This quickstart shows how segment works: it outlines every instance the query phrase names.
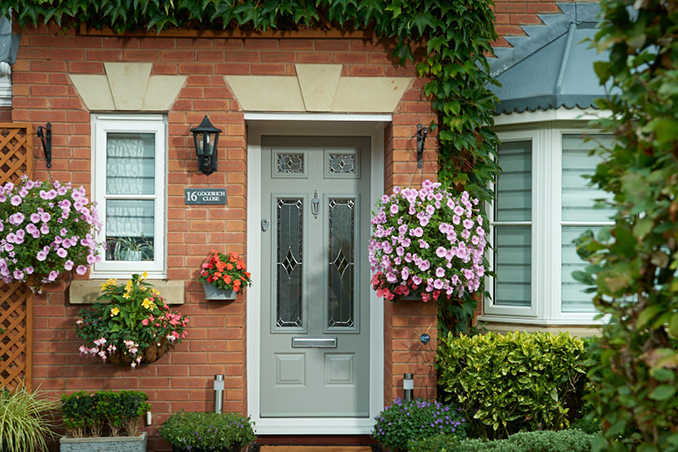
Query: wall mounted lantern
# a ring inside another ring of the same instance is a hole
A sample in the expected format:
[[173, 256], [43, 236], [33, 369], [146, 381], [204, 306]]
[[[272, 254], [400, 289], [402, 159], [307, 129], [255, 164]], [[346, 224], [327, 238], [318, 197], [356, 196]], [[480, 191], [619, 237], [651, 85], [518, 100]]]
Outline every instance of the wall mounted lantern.
[[217, 148], [219, 135], [222, 131], [213, 126], [206, 115], [200, 124], [196, 127], [189, 130], [193, 133], [196, 153], [198, 160], [198, 168], [204, 175], [209, 175], [217, 170], [218, 150]]
[[37, 129], [37, 135], [40, 139], [42, 143], [44, 151], [46, 162], [46, 167], [51, 169], [52, 151], [52, 140], [51, 123], [47, 122], [45, 127], [39, 126]]
[[423, 168], [423, 153], [428, 130], [428, 128], [424, 126], [423, 128], [421, 124], [417, 124], [417, 168]]

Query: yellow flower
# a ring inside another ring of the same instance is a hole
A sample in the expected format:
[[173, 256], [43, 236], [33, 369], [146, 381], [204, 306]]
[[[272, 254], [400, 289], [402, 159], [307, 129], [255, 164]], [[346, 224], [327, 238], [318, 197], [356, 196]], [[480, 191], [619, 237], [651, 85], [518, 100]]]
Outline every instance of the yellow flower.
[[142, 279], [145, 279], [143, 280], [147, 279], [148, 275], [148, 274], [145, 270], [142, 275]]
[[111, 312], [110, 316], [113, 317], [119, 314], [120, 311], [118, 307], [113, 307], [115, 308], [112, 308], [110, 312]]
[[149, 298], [145, 298], [142, 303], [142, 306], [147, 309], [150, 309], [152, 305], [153, 304]]
[[108, 279], [106, 282], [101, 285], [101, 290], [104, 291], [110, 286], [111, 286], [115, 287], [117, 284], [117, 279]]

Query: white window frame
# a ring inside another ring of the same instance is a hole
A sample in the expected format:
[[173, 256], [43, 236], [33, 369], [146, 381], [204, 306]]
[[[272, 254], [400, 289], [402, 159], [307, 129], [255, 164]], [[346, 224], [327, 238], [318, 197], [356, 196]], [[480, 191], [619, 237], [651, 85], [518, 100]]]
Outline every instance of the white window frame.
[[[562, 167], [563, 139], [564, 135], [581, 134], [595, 134], [596, 132], [585, 128], [586, 122], [568, 122], [549, 121], [514, 127], [510, 130], [497, 132], [501, 143], [532, 140], [532, 210], [531, 233], [532, 237], [531, 302], [530, 307], [494, 306], [491, 298], [485, 298], [483, 305], [483, 315], [479, 316], [479, 321], [510, 323], [519, 323], [541, 325], [597, 325], [604, 322], [595, 318], [598, 313], [562, 313], [561, 285], [562, 247], [562, 227], [567, 226], [582, 226], [589, 227], [610, 225], [614, 222], [582, 222], [562, 220]], [[487, 210], [490, 223], [490, 243], [494, 244], [494, 212], [493, 205], [489, 204]], [[486, 280], [486, 287], [492, 298], [494, 287], [493, 278], [488, 276]], [[488, 256], [491, 268], [494, 268], [494, 250]]]
[[102, 246], [102, 261], [94, 264], [91, 274], [91, 278], [128, 278], [134, 273], [147, 272], [150, 279], [166, 279], [166, 252], [165, 248], [166, 236], [166, 198], [167, 120], [164, 115], [126, 115], [92, 114], [91, 119], [92, 141], [91, 149], [92, 169], [93, 179], [92, 183], [94, 199], [97, 203], [102, 226], [96, 241], [103, 244], [106, 237], [106, 202], [108, 198], [123, 199], [124, 195], [106, 196], [106, 138], [108, 133], [151, 133], [155, 135], [156, 156], [155, 163], [155, 193], [151, 195], [133, 195], [126, 198], [153, 200], [155, 204], [154, 220], [154, 260], [137, 262], [121, 261], [106, 261]]

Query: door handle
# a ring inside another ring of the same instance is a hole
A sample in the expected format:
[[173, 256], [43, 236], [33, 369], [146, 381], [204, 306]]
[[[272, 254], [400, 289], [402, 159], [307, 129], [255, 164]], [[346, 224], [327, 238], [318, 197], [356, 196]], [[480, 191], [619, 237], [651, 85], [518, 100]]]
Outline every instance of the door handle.
[[317, 190], [315, 191], [314, 192], [314, 197], [311, 202], [311, 207], [312, 213], [316, 219], [317, 219], [319, 211], [319, 206], [320, 202], [318, 198]]
[[292, 337], [292, 348], [337, 348], [337, 337], [322, 337], [318, 338], [308, 337]]

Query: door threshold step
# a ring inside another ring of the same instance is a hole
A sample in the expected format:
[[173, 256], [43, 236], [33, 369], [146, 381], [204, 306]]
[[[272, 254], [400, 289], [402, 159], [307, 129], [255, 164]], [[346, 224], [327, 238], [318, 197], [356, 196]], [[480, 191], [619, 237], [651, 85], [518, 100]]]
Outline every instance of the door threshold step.
[[375, 448], [379, 446], [363, 445], [334, 445], [328, 444], [326, 445], [257, 445], [258, 452], [375, 452]]

